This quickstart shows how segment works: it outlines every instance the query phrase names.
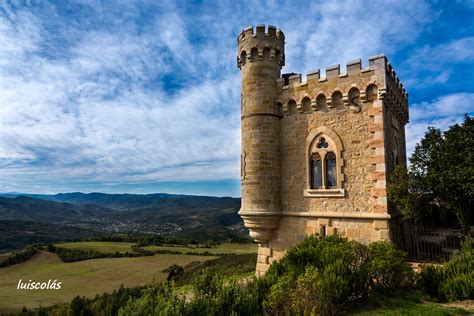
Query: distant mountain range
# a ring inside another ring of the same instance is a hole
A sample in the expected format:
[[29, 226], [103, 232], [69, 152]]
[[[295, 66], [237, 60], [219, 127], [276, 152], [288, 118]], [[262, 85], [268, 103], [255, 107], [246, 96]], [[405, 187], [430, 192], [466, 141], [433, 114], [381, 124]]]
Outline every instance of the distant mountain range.
[[[184, 234], [188, 236], [199, 235], [203, 238], [221, 238], [227, 234], [245, 236], [247, 233], [240, 218], [237, 213], [240, 207], [240, 198], [164, 194], [160, 193], [143, 195], [129, 194], [79, 193], [63, 193], [52, 195], [5, 193], [0, 194], [0, 221], [8, 221], [12, 223], [28, 222], [43, 223], [42, 231], [46, 230], [43, 225], [54, 225], [60, 227], [70, 227], [87, 230], [88, 234], [92, 231], [111, 233], [128, 233], [132, 232], [162, 234]], [[0, 233], [0, 250], [1, 246], [1, 231]]]

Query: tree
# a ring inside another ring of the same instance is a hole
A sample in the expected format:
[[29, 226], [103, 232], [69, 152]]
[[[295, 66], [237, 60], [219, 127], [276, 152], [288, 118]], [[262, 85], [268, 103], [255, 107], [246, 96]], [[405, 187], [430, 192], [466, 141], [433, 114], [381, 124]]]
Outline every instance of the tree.
[[429, 202], [429, 197], [425, 194], [419, 191], [419, 187], [416, 182], [416, 177], [402, 165], [397, 165], [392, 175], [391, 181], [387, 187], [389, 201], [395, 205], [397, 209], [411, 225], [416, 226], [422, 218], [431, 214], [432, 212], [432, 206]]
[[450, 211], [456, 216], [462, 228], [464, 234], [469, 234], [472, 218], [474, 183], [474, 121], [470, 116], [466, 115], [462, 124], [456, 124], [452, 126], [445, 132], [434, 128], [429, 128], [422, 140], [417, 144], [411, 157], [409, 170], [405, 171], [400, 167], [396, 168], [391, 182], [388, 186], [388, 192], [389, 198], [406, 218], [416, 220], [429, 213], [432, 208], [436, 207]]

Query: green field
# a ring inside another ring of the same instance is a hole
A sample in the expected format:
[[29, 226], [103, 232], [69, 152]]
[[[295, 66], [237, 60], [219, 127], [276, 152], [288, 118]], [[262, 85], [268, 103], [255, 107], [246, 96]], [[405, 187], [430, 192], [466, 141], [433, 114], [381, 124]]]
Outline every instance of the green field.
[[258, 249], [258, 244], [243, 244], [229, 243], [225, 243], [211, 248], [204, 248], [188, 246], [157, 246], [153, 245], [141, 247], [144, 249], [150, 251], [163, 250], [180, 251], [181, 253], [194, 252], [200, 252], [198, 253], [208, 252], [214, 254], [231, 253], [236, 254], [253, 253], [257, 253]]
[[[51, 305], [57, 303], [68, 302], [77, 295], [91, 297], [104, 292], [111, 292], [122, 284], [127, 287], [147, 284], [152, 282], [154, 277], [157, 282], [165, 279], [167, 275], [161, 271], [174, 263], [183, 266], [196, 261], [204, 261], [216, 258], [211, 256], [194, 256], [161, 254], [152, 256], [129, 258], [111, 258], [97, 259], [67, 263], [62, 262], [55, 254], [47, 252], [40, 252], [28, 261], [0, 269], [0, 312], [19, 311], [23, 305], [29, 308]], [[62, 288], [58, 290], [17, 290], [17, 284], [20, 279], [27, 282], [30, 280], [34, 281], [45, 282], [56, 279], [62, 282]]]
[[89, 250], [93, 250], [104, 253], [117, 253], [115, 252], [124, 253], [129, 252], [129, 253], [133, 252], [132, 247], [135, 243], [119, 242], [98, 242], [92, 241], [94, 242], [80, 242], [62, 243], [56, 244], [57, 247], [71, 249], [77, 249], [86, 251]]

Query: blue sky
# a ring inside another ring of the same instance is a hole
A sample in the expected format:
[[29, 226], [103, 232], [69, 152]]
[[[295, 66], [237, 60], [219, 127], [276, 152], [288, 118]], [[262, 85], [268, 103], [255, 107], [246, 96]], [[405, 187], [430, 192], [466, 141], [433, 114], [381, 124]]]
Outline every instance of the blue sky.
[[410, 94], [410, 122], [407, 126], [407, 144], [410, 152], [429, 126], [444, 128], [462, 120], [463, 113], [474, 113], [474, 1], [181, 1], [2, 1], [0, 7], [0, 192], [48, 193], [82, 191], [145, 193], [158, 192], [239, 196], [240, 118], [240, 74], [236, 64], [236, 36], [244, 27], [263, 23], [276, 25], [286, 33], [286, 65], [282, 71], [301, 73], [358, 58], [367, 66], [368, 56], [385, 53]]

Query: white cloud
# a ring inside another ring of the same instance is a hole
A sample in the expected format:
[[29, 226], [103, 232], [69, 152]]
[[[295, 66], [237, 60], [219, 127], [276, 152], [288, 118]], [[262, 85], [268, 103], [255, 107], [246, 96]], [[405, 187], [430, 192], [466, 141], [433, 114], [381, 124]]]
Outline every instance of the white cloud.
[[[100, 5], [93, 1], [81, 1], [80, 10], [74, 11], [79, 2], [67, 4], [71, 16], [64, 16], [59, 5], [34, 6], [14, 8], [7, 4], [0, 8], [0, 159], [0, 190], [54, 186], [59, 183], [89, 184], [182, 180], [238, 179], [240, 143], [240, 74], [235, 64], [236, 36], [245, 26], [265, 23], [279, 26], [286, 34], [287, 65], [283, 71], [305, 72], [360, 57], [366, 65], [368, 56], [381, 52], [393, 54], [407, 46], [415, 44], [423, 28], [437, 17], [436, 12], [423, 1], [362, 2], [322, 1], [301, 5], [275, 1], [246, 3], [219, 1], [211, 5], [194, 3], [117, 2], [115, 6]], [[473, 96], [467, 93], [448, 96], [414, 106], [408, 131], [410, 147], [428, 124], [443, 126], [460, 115], [460, 103]], [[445, 49], [449, 49], [456, 58], [472, 58], [472, 51], [466, 50], [472, 38], [447, 43]], [[432, 77], [432, 81], [444, 83], [451, 73], [447, 70]], [[436, 120], [422, 120], [429, 107], [436, 108]], [[430, 53], [432, 47], [425, 46], [418, 51], [420, 58]], [[443, 59], [444, 55], [440, 53], [433, 58]]]
[[429, 102], [423, 102], [410, 106], [410, 118], [411, 122], [407, 125], [406, 135], [407, 141], [407, 151], [409, 155], [413, 152], [415, 145], [419, 142], [426, 132], [428, 127], [432, 127], [445, 130], [451, 125], [462, 122], [464, 114], [474, 114], [474, 106], [472, 101], [474, 97], [474, 93], [457, 93], [439, 97]]
[[474, 37], [465, 37], [434, 45], [425, 45], [417, 50], [409, 59], [407, 63], [422, 68], [432, 70], [437, 70], [445, 68], [447, 64], [449, 64], [474, 61], [474, 50], [472, 49], [474, 46]]
[[410, 119], [414, 121], [427, 120], [425, 119], [433, 120], [434, 118], [455, 116], [460, 117], [465, 114], [474, 112], [474, 104], [472, 100], [474, 99], [474, 93], [457, 93], [439, 97], [429, 102], [423, 102], [410, 106]]

